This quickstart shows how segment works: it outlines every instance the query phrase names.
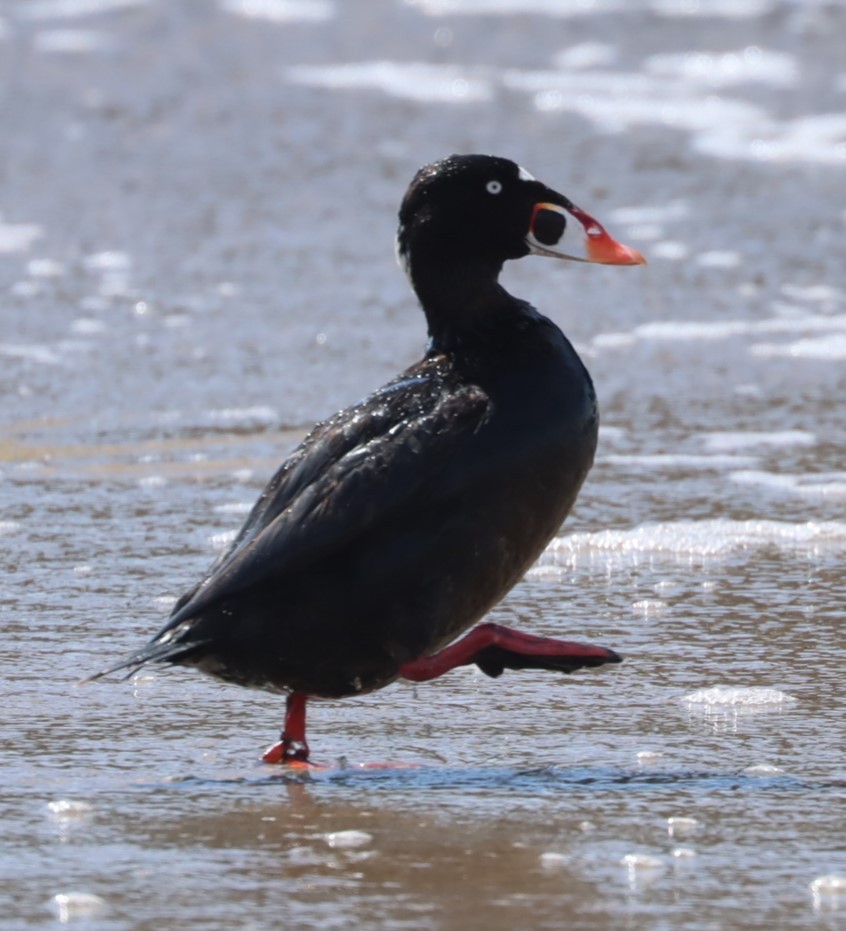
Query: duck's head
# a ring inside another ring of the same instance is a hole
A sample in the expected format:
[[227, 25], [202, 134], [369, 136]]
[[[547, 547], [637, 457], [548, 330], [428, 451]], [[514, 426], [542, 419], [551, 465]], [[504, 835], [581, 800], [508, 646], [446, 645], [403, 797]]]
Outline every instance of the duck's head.
[[510, 160], [488, 155], [454, 155], [419, 169], [405, 196], [400, 209], [396, 252], [419, 293], [424, 274], [442, 274], [456, 268], [485, 270], [495, 279], [505, 260], [521, 258], [531, 253], [568, 260], [617, 265], [639, 265], [646, 261], [638, 251], [615, 241], [594, 218]]

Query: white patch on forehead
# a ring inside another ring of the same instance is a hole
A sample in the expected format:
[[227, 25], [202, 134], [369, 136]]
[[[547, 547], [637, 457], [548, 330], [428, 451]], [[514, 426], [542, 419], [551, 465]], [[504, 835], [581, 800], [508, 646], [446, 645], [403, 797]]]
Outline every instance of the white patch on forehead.
[[533, 175], [524, 168], [522, 166], [518, 166], [519, 168], [518, 176], [520, 180], [525, 181], [532, 181], [536, 180]]

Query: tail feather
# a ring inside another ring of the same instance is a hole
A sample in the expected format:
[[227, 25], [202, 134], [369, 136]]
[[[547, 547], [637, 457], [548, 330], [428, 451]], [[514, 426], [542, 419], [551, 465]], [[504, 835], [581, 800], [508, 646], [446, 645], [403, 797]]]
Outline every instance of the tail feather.
[[82, 680], [78, 684], [85, 684], [102, 678], [123, 670], [129, 670], [121, 679], [127, 680], [140, 668], [149, 663], [175, 663], [185, 659], [203, 645], [205, 641], [198, 641], [184, 642], [164, 641], [153, 641], [129, 655], [119, 662]]

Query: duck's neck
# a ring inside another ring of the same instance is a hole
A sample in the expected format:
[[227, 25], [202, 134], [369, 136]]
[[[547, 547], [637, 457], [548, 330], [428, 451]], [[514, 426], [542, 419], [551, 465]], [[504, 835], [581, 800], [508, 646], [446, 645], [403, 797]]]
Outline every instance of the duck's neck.
[[432, 350], [449, 351], [469, 342], [477, 344], [502, 332], [503, 328], [525, 305], [507, 292], [498, 282], [501, 265], [482, 262], [469, 262], [465, 260], [459, 263], [441, 262], [435, 267], [419, 268], [411, 265], [409, 277], [427, 318]]

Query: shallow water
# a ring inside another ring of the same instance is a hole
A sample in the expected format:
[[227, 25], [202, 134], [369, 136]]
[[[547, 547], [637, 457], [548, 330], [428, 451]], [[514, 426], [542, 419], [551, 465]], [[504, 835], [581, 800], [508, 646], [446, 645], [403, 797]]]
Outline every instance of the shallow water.
[[[437, 0], [364, 4], [275, 0], [167, 3], [150, 0], [36, 0], [0, 4], [0, 56], [4, 162], [0, 178], [0, 508], [3, 747], [0, 927], [173, 928], [832, 928], [846, 925], [846, 783], [842, 625], [846, 544], [846, 302], [842, 274], [846, 170], [844, 7], [786, 0], [533, 2]], [[416, 167], [453, 150], [507, 154], [590, 211], [651, 259], [648, 269], [579, 268], [532, 259], [506, 269], [507, 286], [555, 318], [576, 342], [596, 381], [604, 418], [598, 461], [561, 536], [491, 618], [528, 630], [609, 644], [626, 656], [623, 666], [558, 678], [525, 672], [491, 680], [472, 670], [311, 711], [313, 756], [338, 768], [309, 774], [278, 772], [255, 761], [280, 727], [281, 702], [175, 670], [78, 688], [75, 683], [146, 638], [229, 538], [270, 472], [314, 420], [359, 397], [420, 354], [424, 324], [390, 255], [397, 204]]]

